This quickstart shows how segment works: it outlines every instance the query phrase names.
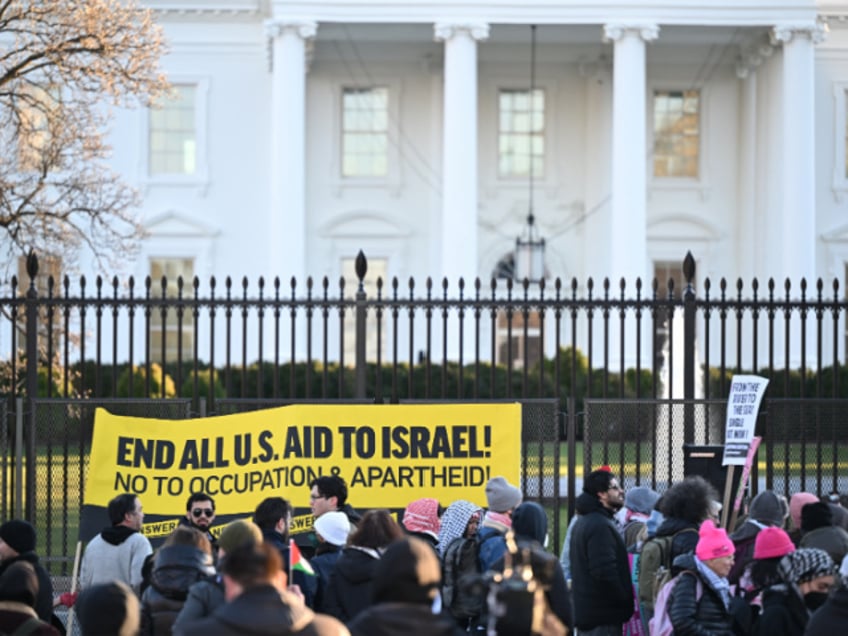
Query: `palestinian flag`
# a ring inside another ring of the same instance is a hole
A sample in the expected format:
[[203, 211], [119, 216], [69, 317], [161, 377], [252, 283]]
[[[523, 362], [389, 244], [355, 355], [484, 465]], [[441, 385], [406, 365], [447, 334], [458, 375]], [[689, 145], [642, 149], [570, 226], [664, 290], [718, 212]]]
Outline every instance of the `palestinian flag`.
[[289, 555], [290, 567], [290, 572], [300, 571], [308, 575], [316, 575], [308, 560], [303, 557], [294, 539], [290, 539], [290, 551]]

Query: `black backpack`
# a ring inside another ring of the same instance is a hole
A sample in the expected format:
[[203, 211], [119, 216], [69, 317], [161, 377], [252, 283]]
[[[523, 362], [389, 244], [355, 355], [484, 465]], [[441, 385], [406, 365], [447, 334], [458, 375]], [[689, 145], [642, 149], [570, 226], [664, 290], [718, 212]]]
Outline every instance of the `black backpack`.
[[470, 538], [458, 537], [449, 544], [442, 558], [442, 604], [458, 621], [463, 622], [479, 617], [484, 610], [485, 595], [476, 584], [482, 581], [482, 569], [479, 558], [480, 548], [485, 541], [502, 535], [496, 533], [487, 535], [481, 542], [478, 535]]

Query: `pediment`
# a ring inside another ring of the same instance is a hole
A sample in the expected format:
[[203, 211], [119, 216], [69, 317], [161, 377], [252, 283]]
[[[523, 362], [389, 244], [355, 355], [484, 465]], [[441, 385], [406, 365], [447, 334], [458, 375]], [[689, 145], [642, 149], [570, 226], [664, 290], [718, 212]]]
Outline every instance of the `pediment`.
[[359, 238], [363, 237], [376, 238], [401, 238], [411, 236], [411, 228], [387, 219], [385, 215], [369, 211], [348, 213], [335, 217], [321, 227], [320, 232], [323, 236], [335, 238]]
[[145, 225], [145, 231], [148, 236], [163, 238], [212, 238], [221, 234], [219, 230], [184, 213], [171, 210], [150, 219]]
[[821, 240], [827, 243], [844, 243], [848, 242], [848, 224], [843, 224], [821, 234]]
[[683, 241], [688, 240], [713, 241], [721, 239], [724, 233], [719, 228], [703, 219], [682, 214], [671, 214], [652, 220], [647, 225], [647, 236], [649, 240], [670, 241], [668, 240]]

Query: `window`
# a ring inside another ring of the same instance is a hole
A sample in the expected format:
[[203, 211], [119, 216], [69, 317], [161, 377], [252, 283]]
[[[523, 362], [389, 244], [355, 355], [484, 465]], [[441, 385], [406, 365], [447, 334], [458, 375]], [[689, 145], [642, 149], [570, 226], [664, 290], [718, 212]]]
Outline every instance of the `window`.
[[[505, 310], [499, 308], [496, 319], [496, 363], [506, 365], [510, 359], [514, 368], [523, 368], [526, 354], [528, 366], [532, 368], [541, 361], [542, 353], [542, 345], [541, 322], [539, 312], [534, 310], [528, 312], [525, 329], [525, 316], [522, 308], [514, 309], [510, 320]], [[515, 254], [511, 252], [503, 257], [495, 266], [492, 276], [497, 279], [514, 279], [515, 259]]]
[[[382, 278], [384, 285], [382, 294], [386, 294], [387, 272], [388, 261], [384, 258], [369, 258], [366, 276], [363, 282], [365, 293], [369, 299], [377, 299], [377, 279]], [[350, 312], [345, 314], [344, 329], [344, 357], [346, 366], [355, 365], [356, 336], [355, 314]], [[370, 310], [366, 320], [366, 360], [370, 362], [377, 361], [377, 320], [374, 310]], [[355, 272], [355, 258], [342, 258], [341, 269], [345, 282], [345, 295], [349, 298], [354, 298], [358, 288], [358, 279]], [[381, 336], [380, 349], [384, 359], [386, 355], [386, 332], [387, 328], [386, 315], [384, 314], [381, 329]]]
[[[657, 280], [657, 299], [663, 301], [669, 299], [669, 281], [674, 280], [673, 298], [679, 301], [682, 297], [682, 292], [685, 286], [685, 279], [683, 275], [681, 263], [677, 261], [670, 262], [658, 261], [654, 263], [654, 276]], [[656, 368], [661, 368], [665, 364], [671, 324], [670, 319], [671, 310], [669, 306], [659, 306], [656, 312], [656, 321], [654, 325], [654, 338], [657, 353]], [[682, 312], [674, 312], [674, 320], [682, 320]], [[675, 328], [679, 328], [678, 322], [674, 322]]]
[[60, 96], [58, 88], [54, 87], [45, 88], [29, 85], [22, 90], [20, 96], [20, 126], [18, 134], [18, 160], [20, 169], [26, 171], [41, 170], [43, 162], [47, 162], [47, 168], [55, 164], [57, 159], [50, 156], [49, 143], [53, 134], [50, 129], [59, 123], [56, 111]]
[[197, 90], [195, 85], [182, 84], [174, 86], [175, 96], [160, 107], [151, 109], [149, 113], [149, 162], [148, 169], [150, 175], [195, 175], [197, 170]]
[[384, 87], [344, 88], [342, 96], [342, 177], [385, 177], [388, 173], [388, 132], [389, 118], [388, 89]]
[[499, 90], [498, 114], [499, 120], [498, 145], [499, 175], [504, 178], [518, 178], [531, 176], [538, 177], [544, 177], [545, 135], [545, 92], [541, 89], [534, 89], [531, 96], [531, 90]]
[[[62, 257], [45, 254], [41, 254], [38, 259], [39, 269], [38, 273], [33, 281], [39, 298], [45, 299], [50, 296], [54, 298], [62, 296]], [[51, 350], [55, 356], [60, 351], [62, 320], [62, 313], [60, 309], [54, 306], [39, 305], [38, 316], [38, 328], [41, 345], [46, 347], [48, 333], [51, 340]], [[19, 256], [17, 263], [17, 273], [18, 283], [17, 292], [20, 297], [25, 297], [29, 291], [30, 281], [26, 266], [27, 256]], [[25, 351], [26, 341], [26, 321], [25, 306], [21, 305], [19, 309], [20, 313], [17, 325], [19, 332], [18, 346], [21, 352]], [[52, 291], [49, 283], [51, 276], [53, 280]], [[46, 348], [41, 354], [46, 354]]]
[[[180, 320], [179, 311], [174, 307], [169, 307], [164, 318], [158, 308], [154, 310], [151, 316], [150, 351], [151, 361], [163, 364], [168, 360], [176, 360], [181, 347], [183, 360], [193, 354], [193, 318], [190, 310], [184, 311]], [[165, 297], [170, 298], [178, 298], [178, 279], [182, 275], [183, 283], [183, 299], [192, 297], [192, 282], [194, 275], [194, 258], [150, 258], [151, 294], [152, 298], [161, 297], [162, 293], [161, 281], [164, 275], [166, 279]], [[162, 349], [163, 341], [165, 346], [165, 360], [162, 360]]]
[[675, 178], [680, 177], [697, 178], [699, 174], [700, 130], [700, 94], [698, 90], [676, 91], [663, 91], [659, 90], [654, 92], [653, 114], [654, 118], [654, 176], [661, 178]]

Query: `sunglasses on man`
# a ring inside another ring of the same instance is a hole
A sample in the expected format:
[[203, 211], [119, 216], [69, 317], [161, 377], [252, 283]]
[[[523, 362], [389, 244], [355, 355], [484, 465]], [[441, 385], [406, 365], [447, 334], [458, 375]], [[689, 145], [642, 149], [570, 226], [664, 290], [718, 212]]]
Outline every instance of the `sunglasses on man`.
[[208, 518], [214, 517], [215, 512], [211, 509], [192, 509], [192, 515], [198, 518], [204, 515]]

